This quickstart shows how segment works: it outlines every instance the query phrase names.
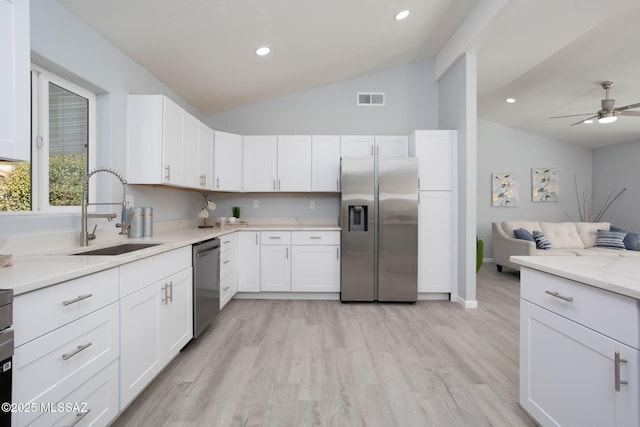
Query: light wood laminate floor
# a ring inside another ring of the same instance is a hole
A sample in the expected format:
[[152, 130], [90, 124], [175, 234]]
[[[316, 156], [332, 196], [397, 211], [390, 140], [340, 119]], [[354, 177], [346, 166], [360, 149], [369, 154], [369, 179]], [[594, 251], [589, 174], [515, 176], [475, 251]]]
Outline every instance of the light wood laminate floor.
[[497, 273], [494, 264], [484, 264], [478, 277], [477, 292], [479, 309], [464, 309], [459, 304], [442, 301], [421, 301], [415, 304], [342, 303], [333, 301], [300, 301], [232, 300], [199, 340], [191, 343], [130, 406], [115, 422], [115, 426], [483, 426], [535, 426], [533, 422], [518, 405], [519, 282], [516, 273]]

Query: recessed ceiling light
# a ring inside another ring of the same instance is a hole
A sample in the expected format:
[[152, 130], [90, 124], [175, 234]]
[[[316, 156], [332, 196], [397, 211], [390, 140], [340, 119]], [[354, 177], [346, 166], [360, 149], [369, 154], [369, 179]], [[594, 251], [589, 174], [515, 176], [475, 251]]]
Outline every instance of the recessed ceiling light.
[[515, 103], [516, 101], [516, 99], [514, 98], [506, 98], [505, 101], [507, 103]]
[[270, 53], [270, 48], [268, 47], [261, 47], [257, 49], [255, 53], [259, 56], [264, 56]]
[[587, 124], [591, 124], [595, 122], [591, 119], [587, 119], [589, 120], [585, 120], [581, 123]]
[[409, 10], [405, 10], [398, 12], [394, 17], [395, 20], [402, 20], [409, 16], [410, 12]]

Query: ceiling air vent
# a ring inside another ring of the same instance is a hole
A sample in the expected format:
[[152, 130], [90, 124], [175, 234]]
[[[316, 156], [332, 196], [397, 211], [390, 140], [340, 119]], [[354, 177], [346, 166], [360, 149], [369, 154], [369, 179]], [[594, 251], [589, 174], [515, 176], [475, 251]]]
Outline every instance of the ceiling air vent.
[[384, 93], [364, 92], [359, 92], [357, 95], [357, 106], [384, 106], [385, 102], [384, 99], [385, 95]]

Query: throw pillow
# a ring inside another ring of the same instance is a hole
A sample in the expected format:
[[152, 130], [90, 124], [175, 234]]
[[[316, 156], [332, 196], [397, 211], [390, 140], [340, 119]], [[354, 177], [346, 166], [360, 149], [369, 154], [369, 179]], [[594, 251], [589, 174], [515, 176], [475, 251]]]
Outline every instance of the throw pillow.
[[533, 231], [532, 235], [536, 244], [537, 249], [551, 249], [551, 244], [548, 239], [542, 232], [538, 231]]
[[613, 226], [610, 227], [610, 231], [618, 232], [622, 232], [626, 233], [624, 240], [625, 248], [628, 250], [640, 251], [640, 248], [637, 241], [640, 239], [640, 232], [631, 231], [621, 228]]
[[516, 229], [513, 231], [514, 235], [515, 238], [518, 239], [535, 242], [535, 240], [532, 234], [527, 230], [523, 228], [519, 228], [521, 229]]
[[622, 232], [609, 231], [605, 230], [598, 230], [597, 233], [596, 247], [599, 247], [615, 249], [625, 249], [624, 240], [626, 233]]

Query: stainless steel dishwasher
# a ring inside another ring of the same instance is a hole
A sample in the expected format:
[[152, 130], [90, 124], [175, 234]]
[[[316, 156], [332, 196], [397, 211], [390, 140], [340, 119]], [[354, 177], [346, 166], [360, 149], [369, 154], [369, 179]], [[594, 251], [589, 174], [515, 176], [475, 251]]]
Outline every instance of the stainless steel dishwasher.
[[193, 312], [193, 338], [197, 338], [212, 322], [220, 310], [220, 273], [219, 269], [220, 261], [220, 242], [218, 238], [215, 238], [193, 245], [192, 249], [193, 259], [193, 297], [194, 301]]

